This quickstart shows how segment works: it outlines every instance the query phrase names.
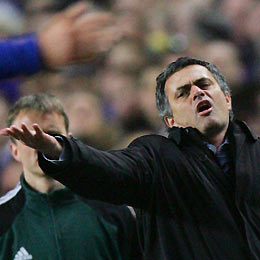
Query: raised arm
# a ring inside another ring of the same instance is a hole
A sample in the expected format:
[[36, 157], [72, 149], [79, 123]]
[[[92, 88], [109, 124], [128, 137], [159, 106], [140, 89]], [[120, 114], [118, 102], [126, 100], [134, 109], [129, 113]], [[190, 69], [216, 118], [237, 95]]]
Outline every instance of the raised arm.
[[71, 64], [80, 62], [87, 61], [108, 50], [119, 37], [119, 29], [115, 27], [111, 14], [103, 12], [98, 12], [88, 13], [86, 4], [82, 3], [78, 3], [71, 6], [63, 11], [58, 13], [38, 32], [4, 39], [0, 40], [0, 79], [8, 78], [23, 75], [29, 75], [37, 72], [46, 67], [52, 69], [57, 68]]

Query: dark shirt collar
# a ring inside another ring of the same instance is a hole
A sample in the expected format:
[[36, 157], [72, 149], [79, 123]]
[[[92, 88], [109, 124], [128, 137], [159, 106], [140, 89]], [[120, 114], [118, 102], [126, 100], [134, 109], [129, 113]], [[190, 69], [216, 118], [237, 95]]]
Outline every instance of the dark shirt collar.
[[229, 144], [228, 138], [225, 138], [224, 142], [217, 148], [217, 147], [212, 144], [208, 143], [209, 142], [204, 142], [204, 143], [208, 148], [209, 149], [215, 154], [218, 152], [223, 152], [225, 148], [223, 148]]

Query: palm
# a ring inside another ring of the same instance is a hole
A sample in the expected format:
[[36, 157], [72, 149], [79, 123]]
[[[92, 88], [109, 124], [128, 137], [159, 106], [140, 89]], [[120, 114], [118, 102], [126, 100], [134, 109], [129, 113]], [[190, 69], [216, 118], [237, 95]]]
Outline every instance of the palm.
[[58, 151], [57, 150], [57, 146], [60, 146], [58, 142], [54, 137], [43, 132], [43, 130], [36, 124], [32, 125], [33, 130], [29, 130], [27, 126], [25, 124], [21, 124], [21, 129], [14, 125], [9, 128], [5, 128], [1, 130], [0, 131], [0, 135], [7, 136], [9, 136], [21, 142], [25, 145], [37, 150], [47, 155], [53, 156], [52, 152]]

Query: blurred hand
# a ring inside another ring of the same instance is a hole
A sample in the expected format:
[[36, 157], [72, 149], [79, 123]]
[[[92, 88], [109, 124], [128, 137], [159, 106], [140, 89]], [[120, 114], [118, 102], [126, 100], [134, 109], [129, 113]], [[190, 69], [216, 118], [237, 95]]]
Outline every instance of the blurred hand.
[[55, 15], [43, 29], [38, 33], [40, 50], [45, 63], [50, 68], [56, 68], [62, 66], [69, 65], [78, 62], [83, 62], [88, 61], [105, 52], [111, 48], [112, 46], [120, 37], [119, 27], [115, 25], [115, 21], [110, 13], [104, 12], [87, 13], [87, 5], [83, 3], [78, 3], [69, 7], [63, 11]]
[[0, 130], [0, 135], [4, 136], [8, 136], [13, 138], [21, 142], [25, 145], [37, 150], [38, 151], [42, 153], [49, 158], [54, 159], [58, 159], [62, 150], [62, 147], [60, 143], [54, 137], [43, 132], [43, 130], [36, 124], [33, 125], [33, 130], [29, 130], [26, 124], [21, 124], [21, 129], [16, 126], [10, 126], [10, 128], [5, 128]]

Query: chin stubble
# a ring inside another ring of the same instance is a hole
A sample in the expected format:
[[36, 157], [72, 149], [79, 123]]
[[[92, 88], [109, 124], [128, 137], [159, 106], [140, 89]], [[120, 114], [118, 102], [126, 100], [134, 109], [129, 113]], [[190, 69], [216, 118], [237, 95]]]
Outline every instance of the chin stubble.
[[219, 134], [226, 128], [226, 124], [225, 123], [215, 122], [210, 122], [205, 128], [203, 132], [203, 135], [208, 138], [209, 137], [213, 137]]

